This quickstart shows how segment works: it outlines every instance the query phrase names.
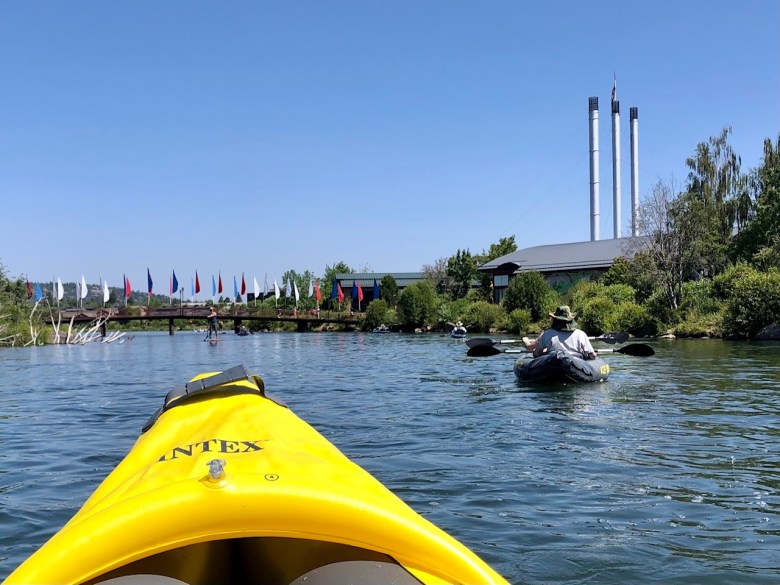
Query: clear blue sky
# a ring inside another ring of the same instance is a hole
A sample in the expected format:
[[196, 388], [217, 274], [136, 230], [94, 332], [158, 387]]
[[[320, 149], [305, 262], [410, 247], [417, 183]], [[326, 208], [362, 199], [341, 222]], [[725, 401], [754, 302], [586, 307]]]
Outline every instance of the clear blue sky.
[[461, 1], [232, 1], [36, 2], [5, 0], [0, 5], [0, 258], [8, 274], [46, 282], [56, 275], [71, 283], [84, 274], [91, 284], [102, 276], [116, 287], [127, 272], [135, 289], [144, 290], [147, 265], [155, 280], [155, 292], [166, 293], [171, 268], [187, 290], [196, 268], [203, 282], [219, 271], [232, 286], [232, 276], [280, 278], [287, 269], [320, 273], [340, 260], [357, 270], [416, 271], [463, 248], [478, 254], [503, 237], [514, 235], [519, 246], [589, 240], [588, 97], [600, 98], [601, 239], [612, 237], [612, 195], [610, 93], [615, 73], [621, 109], [623, 234], [630, 214], [629, 107], [639, 107], [640, 191], [644, 196], [658, 179], [685, 182], [685, 161], [698, 144], [731, 124], [731, 142], [747, 171], [760, 163], [762, 141], [780, 132], [780, 3], [776, 0], [489, 2]]

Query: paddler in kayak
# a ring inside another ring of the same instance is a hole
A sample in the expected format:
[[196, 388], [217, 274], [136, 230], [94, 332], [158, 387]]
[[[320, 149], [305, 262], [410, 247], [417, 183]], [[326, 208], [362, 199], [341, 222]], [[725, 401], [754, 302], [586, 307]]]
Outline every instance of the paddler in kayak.
[[585, 332], [577, 328], [575, 320], [577, 313], [572, 313], [569, 306], [564, 305], [557, 307], [554, 313], [549, 313], [551, 320], [551, 325], [536, 338], [532, 340], [527, 337], [521, 338], [527, 349], [533, 350], [534, 357], [538, 357], [549, 351], [562, 349], [568, 353], [586, 360], [596, 359], [597, 355]]

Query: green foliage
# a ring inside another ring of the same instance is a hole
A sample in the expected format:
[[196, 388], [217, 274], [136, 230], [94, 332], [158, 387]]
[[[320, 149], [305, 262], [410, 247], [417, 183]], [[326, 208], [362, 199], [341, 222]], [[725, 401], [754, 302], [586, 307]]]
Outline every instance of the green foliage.
[[585, 301], [578, 313], [577, 321], [579, 326], [590, 335], [596, 336], [606, 332], [615, 330], [615, 304], [605, 296], [596, 296]]
[[409, 326], [420, 327], [433, 321], [435, 317], [435, 293], [433, 287], [429, 281], [423, 281], [411, 285], [402, 290], [399, 296], [397, 309], [399, 318], [402, 324]]
[[508, 329], [511, 333], [518, 334], [527, 332], [530, 325], [532, 323], [530, 311], [523, 309], [515, 309], [508, 315]]
[[506, 312], [510, 313], [516, 309], [525, 309], [529, 311], [532, 321], [538, 321], [549, 309], [551, 299], [557, 298], [557, 294], [548, 284], [542, 275], [537, 272], [524, 272], [511, 279], [502, 300], [502, 306]]
[[369, 303], [365, 313], [364, 324], [364, 328], [370, 330], [380, 326], [382, 324], [388, 324], [387, 315], [390, 308], [386, 300], [378, 299]]
[[398, 286], [396, 280], [390, 274], [384, 276], [379, 284], [380, 288], [380, 298], [386, 301], [389, 306], [393, 308], [396, 305], [398, 297]]
[[712, 283], [712, 290], [715, 298], [721, 301], [726, 301], [732, 298], [735, 294], [737, 283], [750, 277], [755, 271], [751, 266], [742, 262], [728, 268], [725, 272], [713, 278]]
[[469, 323], [465, 315], [471, 304], [470, 301], [465, 298], [450, 300], [440, 297], [440, 301], [436, 307], [436, 319], [439, 325], [451, 324], [459, 320]]
[[684, 315], [693, 314], [704, 315], [717, 313], [721, 308], [721, 303], [718, 302], [714, 294], [714, 285], [712, 280], [701, 280], [687, 282], [683, 284], [682, 293], [682, 301], [680, 307], [680, 312]]
[[734, 281], [732, 295], [728, 300], [723, 324], [725, 332], [743, 334], [749, 337], [755, 336], [762, 328], [773, 323], [780, 322], [780, 271], [774, 269], [767, 272], [763, 272], [752, 270]]
[[633, 302], [627, 302], [618, 306], [614, 319], [610, 320], [615, 331], [625, 331], [636, 336], [652, 336], [658, 334], [658, 325], [656, 321], [647, 310], [646, 308]]
[[483, 332], [488, 332], [493, 328], [497, 328], [501, 327], [506, 319], [506, 314], [500, 306], [484, 301], [480, 301], [470, 305], [464, 319], [472, 330]]
[[464, 250], [458, 249], [455, 255], [449, 258], [447, 262], [447, 274], [450, 285], [450, 291], [454, 299], [464, 298], [470, 290], [472, 281], [476, 279], [477, 275], [477, 260], [468, 249]]

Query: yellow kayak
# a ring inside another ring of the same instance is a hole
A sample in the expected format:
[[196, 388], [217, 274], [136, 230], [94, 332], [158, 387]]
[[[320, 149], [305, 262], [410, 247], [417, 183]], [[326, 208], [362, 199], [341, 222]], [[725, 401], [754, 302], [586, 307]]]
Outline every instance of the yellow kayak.
[[166, 584], [215, 585], [226, 583], [317, 585], [342, 583], [451, 584], [507, 583], [470, 550], [418, 514], [289, 409], [266, 396], [262, 380], [238, 366], [221, 373], [203, 374], [167, 395], [163, 407], [150, 419], [131, 451], [84, 504], [75, 517], [5, 580], [9, 584], [61, 584], [104, 583], [112, 585]]

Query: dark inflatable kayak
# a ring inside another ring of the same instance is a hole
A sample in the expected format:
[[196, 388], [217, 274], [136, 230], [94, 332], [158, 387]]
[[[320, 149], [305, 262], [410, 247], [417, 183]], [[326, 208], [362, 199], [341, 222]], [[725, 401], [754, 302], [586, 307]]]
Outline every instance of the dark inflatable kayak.
[[519, 380], [524, 382], [583, 383], [604, 381], [609, 377], [610, 369], [608, 363], [600, 358], [593, 360], [586, 360], [563, 351], [552, 351], [536, 358], [529, 354], [522, 357], [515, 362], [514, 369], [515, 374]]

